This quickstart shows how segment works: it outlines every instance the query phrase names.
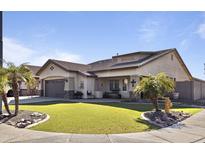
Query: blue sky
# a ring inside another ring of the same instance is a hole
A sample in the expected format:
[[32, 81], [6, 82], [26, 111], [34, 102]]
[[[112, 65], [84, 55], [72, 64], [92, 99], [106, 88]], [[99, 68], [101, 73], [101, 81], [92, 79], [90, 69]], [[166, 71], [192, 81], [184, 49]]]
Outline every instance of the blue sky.
[[4, 48], [4, 57], [7, 61], [11, 61], [17, 64], [28, 62], [31, 64], [42, 65], [48, 58], [65, 60], [82, 63], [89, 63], [98, 60], [109, 58], [117, 53], [121, 54], [138, 51], [144, 51], [157, 50], [171, 48], [177, 48], [184, 61], [194, 77], [205, 79], [204, 71], [205, 55], [205, 12], [4, 12], [3, 18]]

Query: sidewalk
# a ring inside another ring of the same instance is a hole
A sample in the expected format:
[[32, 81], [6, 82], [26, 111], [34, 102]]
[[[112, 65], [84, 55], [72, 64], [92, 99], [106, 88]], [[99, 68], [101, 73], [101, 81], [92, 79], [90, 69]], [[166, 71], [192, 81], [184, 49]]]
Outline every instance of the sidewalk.
[[4, 124], [0, 124], [0, 142], [11, 143], [17, 142], [30, 143], [193, 143], [197, 142], [204, 143], [205, 141], [205, 110], [197, 114], [182, 122], [180, 128], [174, 128], [170, 127], [152, 131], [148, 132], [137, 133], [121, 134], [109, 134], [111, 135], [104, 134], [100, 135], [78, 134], [70, 134], [60, 133], [44, 132], [36, 131], [25, 129], [18, 129]]

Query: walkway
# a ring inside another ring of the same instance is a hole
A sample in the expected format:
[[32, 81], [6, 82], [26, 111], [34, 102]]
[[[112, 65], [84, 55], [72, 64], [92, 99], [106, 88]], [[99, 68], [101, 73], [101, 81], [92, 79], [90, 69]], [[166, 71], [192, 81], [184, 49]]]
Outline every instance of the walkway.
[[172, 127], [152, 131], [148, 132], [137, 133], [121, 134], [112, 134], [108, 135], [104, 134], [100, 135], [78, 134], [53, 133], [49, 132], [44, 132], [36, 131], [25, 129], [18, 129], [4, 124], [0, 124], [0, 142], [12, 142], [41, 143], [168, 143], [166, 142], [175, 143], [189, 143], [200, 142], [205, 143], [205, 110], [204, 110], [181, 123], [180, 127], [176, 128]]

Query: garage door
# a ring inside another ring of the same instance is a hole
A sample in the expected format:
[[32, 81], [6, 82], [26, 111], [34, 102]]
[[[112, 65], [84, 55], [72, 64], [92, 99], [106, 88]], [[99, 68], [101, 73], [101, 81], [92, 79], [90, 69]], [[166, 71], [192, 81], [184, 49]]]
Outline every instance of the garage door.
[[48, 97], [64, 97], [65, 93], [64, 90], [64, 86], [65, 82], [64, 81], [66, 80], [62, 79], [58, 79], [60, 80], [46, 80], [45, 83], [45, 96]]

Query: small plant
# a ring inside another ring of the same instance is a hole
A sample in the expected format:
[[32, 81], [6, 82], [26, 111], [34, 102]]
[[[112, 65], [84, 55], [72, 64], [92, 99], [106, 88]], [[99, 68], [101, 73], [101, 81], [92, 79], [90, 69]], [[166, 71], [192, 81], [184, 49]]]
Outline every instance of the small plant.
[[165, 102], [164, 107], [165, 105], [164, 109], [166, 113], [170, 113], [170, 110], [172, 106], [172, 103], [170, 99], [169, 98], [165, 98]]

